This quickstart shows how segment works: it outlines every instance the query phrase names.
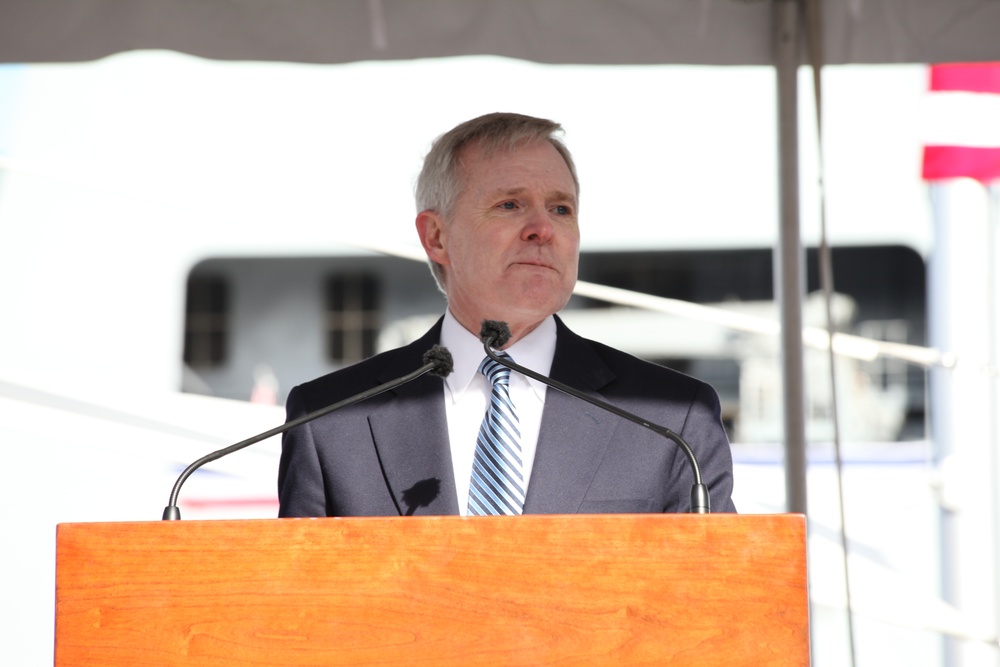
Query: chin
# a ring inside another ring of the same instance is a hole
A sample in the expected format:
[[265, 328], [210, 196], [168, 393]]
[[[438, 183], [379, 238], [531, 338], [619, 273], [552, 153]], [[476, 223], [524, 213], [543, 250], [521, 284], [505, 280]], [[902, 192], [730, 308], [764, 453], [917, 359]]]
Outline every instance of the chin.
[[531, 277], [511, 280], [509, 275], [500, 290], [508, 297], [503, 300], [506, 307], [502, 309], [510, 313], [516, 313], [522, 317], [536, 316], [539, 321], [545, 317], [559, 311], [567, 304], [572, 293], [572, 285], [565, 285], [563, 280], [554, 280], [552, 275], [544, 276], [535, 275]]
[[568, 301], [568, 298], [563, 300], [553, 299], [551, 293], [543, 299], [525, 300], [521, 300], [511, 306], [507, 311], [513, 313], [518, 313], [521, 319], [538, 322], [555, 313], [563, 309]]

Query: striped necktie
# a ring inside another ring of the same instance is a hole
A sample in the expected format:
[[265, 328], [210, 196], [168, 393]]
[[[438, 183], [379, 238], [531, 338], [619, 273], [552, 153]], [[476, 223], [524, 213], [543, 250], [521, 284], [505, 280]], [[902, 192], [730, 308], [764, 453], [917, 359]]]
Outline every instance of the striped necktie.
[[[524, 501], [525, 487], [522, 468], [519, 423], [509, 392], [510, 370], [486, 357], [479, 367], [479, 372], [484, 374], [492, 384], [491, 401], [480, 428], [473, 465], [468, 504], [469, 516], [488, 515], [516, 515], [521, 514]], [[506, 353], [500, 353], [501, 358], [510, 359]]]

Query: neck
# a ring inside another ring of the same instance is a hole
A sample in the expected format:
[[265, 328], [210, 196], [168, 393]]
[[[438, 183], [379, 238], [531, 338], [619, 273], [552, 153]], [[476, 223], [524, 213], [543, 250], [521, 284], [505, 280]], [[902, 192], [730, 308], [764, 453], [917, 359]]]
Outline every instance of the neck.
[[538, 327], [545, 318], [541, 320], [522, 321], [512, 320], [505, 320], [500, 318], [485, 317], [473, 322], [471, 318], [465, 319], [452, 311], [453, 316], [462, 326], [478, 338], [480, 335], [483, 320], [490, 319], [506, 322], [510, 331], [510, 337], [506, 344], [501, 349], [507, 349], [520, 340], [528, 335]]

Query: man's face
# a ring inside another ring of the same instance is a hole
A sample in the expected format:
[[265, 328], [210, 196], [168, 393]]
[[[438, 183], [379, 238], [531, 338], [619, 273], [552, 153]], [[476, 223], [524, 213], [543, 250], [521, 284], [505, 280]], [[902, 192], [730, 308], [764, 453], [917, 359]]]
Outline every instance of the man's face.
[[464, 326], [477, 335], [482, 319], [507, 321], [516, 339], [534, 328], [541, 320], [565, 307], [577, 279], [579, 240], [576, 190], [568, 167], [558, 151], [546, 141], [537, 141], [486, 158], [475, 144], [464, 149], [461, 155], [461, 190], [448, 217], [418, 215], [417, 226], [430, 258], [444, 266], [446, 290], [451, 311]]

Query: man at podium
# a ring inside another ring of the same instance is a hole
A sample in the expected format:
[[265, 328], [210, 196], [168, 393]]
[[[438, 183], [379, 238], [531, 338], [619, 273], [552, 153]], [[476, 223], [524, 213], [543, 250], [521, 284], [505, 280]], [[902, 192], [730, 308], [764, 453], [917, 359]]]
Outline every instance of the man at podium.
[[715, 511], [732, 511], [732, 459], [716, 392], [706, 383], [576, 335], [556, 315], [569, 300], [576, 281], [579, 254], [578, 181], [572, 157], [560, 138], [561, 126], [552, 121], [511, 113], [493, 113], [464, 122], [437, 139], [426, 157], [416, 185], [416, 228], [434, 277], [447, 299], [446, 313], [416, 342], [295, 387], [287, 399], [289, 421], [415, 370], [431, 346], [442, 344], [452, 355], [454, 370], [443, 379], [426, 375], [397, 388], [292, 429], [284, 435], [278, 478], [281, 517], [687, 512], [695, 473], [681, 449], [666, 437], [510, 369], [486, 356], [480, 336], [485, 322], [505, 323], [510, 335], [500, 356], [678, 433], [692, 448]]

